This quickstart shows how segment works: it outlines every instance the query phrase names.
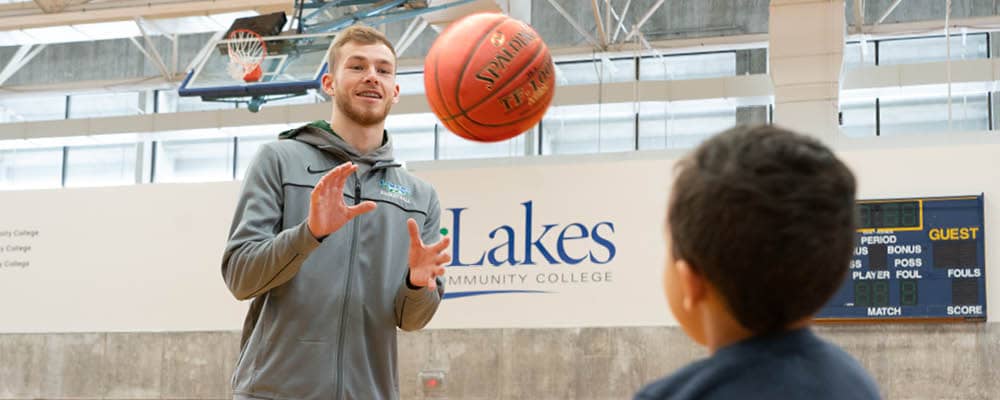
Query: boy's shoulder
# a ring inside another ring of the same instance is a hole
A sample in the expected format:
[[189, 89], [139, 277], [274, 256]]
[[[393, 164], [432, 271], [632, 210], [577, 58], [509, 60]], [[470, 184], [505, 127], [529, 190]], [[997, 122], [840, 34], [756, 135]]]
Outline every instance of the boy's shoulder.
[[878, 389], [874, 381], [855, 359], [838, 347], [817, 337], [808, 328], [776, 335], [752, 338], [719, 350], [711, 357], [693, 363], [671, 375], [649, 384], [636, 395], [635, 400], [684, 399], [770, 399], [774, 398], [795, 399], [880, 399]]

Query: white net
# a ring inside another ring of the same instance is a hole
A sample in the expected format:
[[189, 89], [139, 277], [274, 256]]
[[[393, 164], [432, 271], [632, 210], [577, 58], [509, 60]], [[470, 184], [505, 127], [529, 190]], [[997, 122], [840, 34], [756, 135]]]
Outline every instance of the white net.
[[226, 71], [235, 79], [241, 79], [246, 81], [255, 80], [251, 75], [255, 72], [259, 71], [258, 67], [267, 54], [266, 45], [264, 41], [260, 35], [252, 31], [245, 29], [237, 29], [230, 34], [227, 41], [228, 53], [231, 61]]

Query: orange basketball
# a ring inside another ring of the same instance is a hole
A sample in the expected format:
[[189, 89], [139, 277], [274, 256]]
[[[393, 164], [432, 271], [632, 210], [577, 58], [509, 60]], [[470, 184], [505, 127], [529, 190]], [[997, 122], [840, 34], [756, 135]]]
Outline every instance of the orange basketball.
[[502, 14], [482, 13], [467, 16], [453, 23], [441, 33], [432, 46], [425, 60], [424, 79], [427, 99], [433, 112], [450, 131], [464, 138], [482, 142], [496, 142], [514, 137], [528, 130], [541, 120], [554, 95], [554, 67], [550, 52], [538, 34], [527, 24]]

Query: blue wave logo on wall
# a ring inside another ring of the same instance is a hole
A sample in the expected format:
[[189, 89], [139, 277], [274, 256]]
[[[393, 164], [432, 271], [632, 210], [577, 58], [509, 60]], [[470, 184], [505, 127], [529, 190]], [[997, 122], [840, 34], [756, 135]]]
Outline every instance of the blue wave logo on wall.
[[[489, 248], [479, 249], [463, 248], [463, 214], [472, 211], [468, 208], [446, 208], [452, 217], [451, 235], [452, 241], [452, 262], [446, 266], [452, 268], [494, 268], [524, 266], [536, 266], [575, 265], [588, 261], [593, 264], [602, 265], [613, 261], [618, 251], [611, 238], [615, 231], [614, 222], [602, 221], [590, 225], [578, 222], [554, 223], [547, 221], [536, 221], [533, 210], [533, 200], [520, 203], [524, 210], [522, 220], [515, 224], [503, 224], [490, 229], [487, 235], [490, 240]], [[444, 299], [487, 295], [525, 293], [535, 294], [552, 292], [537, 290], [481, 290], [462, 292], [446, 292]], [[580, 251], [580, 246], [575, 246], [576, 253], [566, 247], [571, 243], [589, 242], [590, 246], [584, 246], [584, 251]], [[442, 229], [443, 234], [449, 234], [448, 229]]]

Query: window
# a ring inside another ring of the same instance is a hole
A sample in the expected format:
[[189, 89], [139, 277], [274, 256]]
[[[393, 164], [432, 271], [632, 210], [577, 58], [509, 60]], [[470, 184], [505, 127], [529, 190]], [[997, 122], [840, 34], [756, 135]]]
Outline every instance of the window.
[[862, 44], [861, 42], [847, 43], [845, 46], [843, 56], [843, 63], [845, 70], [848, 70], [864, 66], [875, 66], [875, 42], [867, 41]]
[[403, 161], [412, 161], [435, 160], [435, 125], [438, 119], [431, 113], [420, 113], [418, 114], [390, 114], [386, 119], [385, 129], [389, 132], [393, 145], [393, 152], [396, 159]]
[[233, 176], [233, 161], [234, 151], [233, 138], [219, 138], [188, 140], [169, 140], [158, 142], [156, 148], [154, 178], [154, 182], [186, 182], [231, 180]]
[[25, 189], [58, 188], [62, 183], [62, 162], [63, 152], [62, 148], [28, 148], [26, 149], [16, 149], [0, 150], [0, 188], [7, 189]]
[[635, 112], [633, 103], [615, 103], [613, 104], [599, 104], [550, 107], [542, 123], [542, 154], [574, 154], [625, 151], [635, 150]]
[[143, 113], [140, 102], [140, 97], [138, 92], [120, 92], [116, 93], [99, 93], [70, 95], [70, 118], [86, 118], [115, 116], [138, 115]]
[[89, 146], [73, 146], [67, 148], [65, 186], [70, 187], [123, 185], [134, 184], [136, 180], [137, 142], [128, 144], [120, 144]]
[[[921, 133], [944, 132], [949, 131], [948, 112], [948, 107], [946, 94], [936, 96], [918, 96], [887, 98], [880, 98], [880, 135], [888, 135], [912, 133]], [[988, 98], [986, 94], [972, 94], [968, 95], [957, 95], [952, 98], [951, 113], [951, 131], [979, 131], [989, 129], [989, 113]]]
[[[878, 65], [889, 65], [945, 61], [947, 57], [946, 41], [944, 35], [939, 37], [887, 40], [883, 40], [878, 43]], [[950, 35], [951, 52], [951, 60], [979, 59], [987, 57], [988, 52], [986, 34], [972, 34], [968, 35]]]
[[847, 98], [842, 98], [840, 106], [841, 132], [845, 135], [851, 137], [861, 137], [874, 136], [876, 133], [876, 100], [870, 97], [853, 99]]
[[523, 134], [507, 140], [498, 142], [486, 143], [469, 140], [459, 136], [447, 130], [443, 125], [438, 125], [438, 131], [440, 148], [439, 159], [461, 159], [521, 156], [525, 154], [525, 135]]
[[14, 122], [29, 121], [52, 120], [60, 120], [66, 118], [66, 96], [0, 96], [0, 122]]
[[722, 99], [669, 102], [641, 102], [639, 112], [640, 117], [639, 144], [641, 150], [652, 149], [687, 148], [695, 147], [710, 136], [732, 127], [736, 122], [736, 106], [732, 101]]
[[675, 80], [712, 78], [736, 75], [736, 54], [731, 52], [715, 53], [667, 56], [647, 56], [640, 59], [639, 70], [639, 80]]
[[200, 97], [185, 97], [179, 96], [176, 90], [162, 90], [157, 92], [158, 100], [157, 113], [163, 113], [214, 110], [235, 109], [236, 105], [232, 103], [203, 101]]
[[603, 82], [630, 82], [635, 80], [635, 74], [634, 59], [630, 58], [624, 59], [613, 59], [604, 58], [593, 60], [556, 62], [556, 74], [557, 84], [591, 84]]
[[396, 82], [400, 87], [400, 95], [412, 95], [423, 94], [425, 93], [424, 80], [424, 74], [421, 72], [408, 72], [404, 73], [398, 73], [396, 77]]

